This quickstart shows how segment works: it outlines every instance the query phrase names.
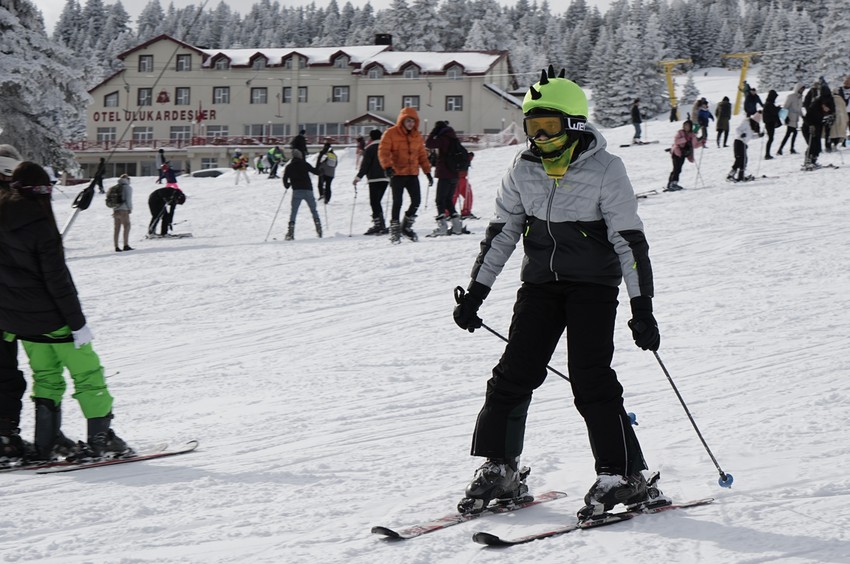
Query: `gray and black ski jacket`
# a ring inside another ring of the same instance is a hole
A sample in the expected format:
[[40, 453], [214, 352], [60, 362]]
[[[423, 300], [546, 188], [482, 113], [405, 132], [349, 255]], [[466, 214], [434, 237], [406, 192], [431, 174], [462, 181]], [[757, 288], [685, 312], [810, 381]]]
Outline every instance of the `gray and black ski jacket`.
[[642, 222], [637, 213], [637, 200], [622, 161], [606, 151], [607, 142], [594, 127], [588, 124], [586, 130], [592, 136], [580, 141], [584, 149], [571, 163], [565, 176], [557, 182], [547, 176], [540, 159], [527, 150], [517, 154], [497, 193], [495, 217], [489, 225], [472, 273], [472, 280], [490, 289], [522, 237], [524, 250], [521, 278], [526, 284], [565, 281], [592, 283], [617, 287], [624, 277], [629, 297], [653, 297], [653, 277]]

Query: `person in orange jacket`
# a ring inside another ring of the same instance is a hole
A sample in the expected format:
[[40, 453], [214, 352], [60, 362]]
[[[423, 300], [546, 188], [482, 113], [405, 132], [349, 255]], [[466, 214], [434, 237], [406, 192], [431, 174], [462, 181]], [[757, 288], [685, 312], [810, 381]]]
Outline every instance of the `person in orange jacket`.
[[[401, 233], [413, 241], [419, 240], [412, 228], [421, 199], [419, 176], [420, 167], [428, 179], [428, 186], [433, 186], [433, 178], [431, 174], [431, 167], [423, 138], [419, 130], [419, 117], [417, 111], [411, 107], [401, 108], [396, 125], [386, 130], [381, 140], [378, 150], [379, 161], [390, 181], [393, 202], [390, 229], [390, 238], [393, 243], [399, 243]], [[404, 189], [408, 192], [411, 202], [405, 214], [403, 224], [399, 223]]]

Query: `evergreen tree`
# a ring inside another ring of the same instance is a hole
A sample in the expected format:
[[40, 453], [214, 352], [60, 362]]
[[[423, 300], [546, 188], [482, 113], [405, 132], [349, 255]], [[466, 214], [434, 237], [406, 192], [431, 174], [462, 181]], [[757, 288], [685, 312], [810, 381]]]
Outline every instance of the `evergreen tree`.
[[413, 0], [411, 8], [416, 13], [420, 23], [418, 36], [411, 39], [409, 44], [412, 51], [442, 51], [443, 47], [441, 41], [439, 30], [446, 26], [437, 12], [435, 3], [430, 0]]
[[377, 32], [375, 28], [375, 16], [371, 3], [367, 2], [361, 9], [355, 11], [355, 15], [352, 21], [348, 39], [346, 44], [351, 45], [365, 45], [373, 43], [374, 36]]
[[82, 10], [82, 19], [85, 24], [85, 41], [84, 45], [95, 50], [99, 42], [105, 39], [106, 23], [108, 16], [107, 10], [104, 5], [102, 0], [87, 0], [85, 5]]
[[3, 32], [0, 36], [0, 98], [0, 143], [14, 144], [27, 159], [46, 164], [63, 167], [72, 162], [72, 154], [61, 145], [64, 138], [78, 137], [82, 110], [90, 98], [83, 87], [83, 65], [65, 48], [47, 37], [40, 13], [28, 0], [0, 0], [0, 17]]
[[52, 37], [56, 41], [73, 51], [76, 47], [74, 40], [77, 35], [79, 30], [83, 27], [82, 12], [82, 8], [77, 0], [67, 0], [54, 29]]
[[451, 51], [456, 51], [461, 49], [466, 41], [471, 28], [473, 24], [472, 18], [469, 17], [467, 0], [444, 0], [437, 12], [440, 17], [446, 24], [443, 29], [439, 30], [440, 36], [440, 41], [446, 50]]
[[140, 14], [137, 23], [137, 34], [139, 42], [143, 42], [164, 33], [164, 23], [165, 15], [159, 0], [150, 0]]
[[[680, 105], [684, 105], [688, 108], [686, 113], [690, 114], [690, 108], [696, 101], [700, 97], [700, 93], [694, 81], [692, 72], [688, 72], [686, 81], [683, 87], [682, 93], [679, 99]], [[690, 116], [692, 120], [696, 120], [696, 116]]]
[[826, 22], [822, 29], [818, 62], [818, 72], [827, 79], [834, 93], [843, 81], [844, 77], [850, 74], [850, 60], [848, 60], [848, 48], [850, 44], [850, 17], [848, 17], [848, 6], [846, 0], [826, 0], [828, 10]]

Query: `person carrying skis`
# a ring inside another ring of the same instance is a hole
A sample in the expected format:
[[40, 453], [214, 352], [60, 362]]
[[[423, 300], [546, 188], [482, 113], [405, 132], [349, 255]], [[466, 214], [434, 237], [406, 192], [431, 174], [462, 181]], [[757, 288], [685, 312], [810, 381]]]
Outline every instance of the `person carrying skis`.
[[382, 132], [376, 128], [369, 132], [370, 141], [364, 148], [358, 172], [353, 181], [355, 187], [359, 180], [365, 176], [368, 180], [370, 201], [373, 225], [363, 235], [384, 235], [388, 233], [383, 212], [382, 200], [389, 183], [382, 168], [377, 154]]
[[612, 366], [618, 287], [624, 278], [631, 301], [632, 318], [629, 324], [638, 347], [656, 352], [661, 339], [652, 308], [653, 276], [642, 222], [637, 213], [637, 200], [621, 159], [606, 151], [607, 143], [598, 130], [587, 122], [588, 104], [583, 89], [549, 67], [523, 98], [524, 129], [532, 148], [517, 153], [496, 194], [495, 217], [490, 223], [473, 268], [467, 292], [457, 287], [454, 320], [461, 329], [472, 331], [483, 326], [478, 311], [519, 240], [523, 239], [524, 255], [520, 287], [514, 307], [507, 347], [488, 381], [484, 405], [479, 414], [472, 440], [471, 455], [487, 458], [477, 471], [457, 509], [463, 513], [479, 513], [491, 500], [521, 498], [527, 490], [519, 461], [523, 448], [526, 418], [533, 391], [543, 383], [552, 354], [566, 329], [569, 377], [576, 407], [585, 420], [598, 477], [584, 498], [586, 505], [579, 513], [580, 518], [598, 515], [619, 503], [634, 505], [647, 501], [648, 489], [642, 471], [647, 468], [641, 448], [623, 404], [623, 389]]
[[758, 112], [744, 118], [736, 129], [733, 150], [735, 159], [731, 170], [726, 177], [727, 181], [737, 182], [753, 180], [753, 176], [745, 176], [745, 171], [748, 159], [747, 154], [748, 145], [751, 140], [764, 135], [760, 130], [760, 124], [762, 120], [762, 114]]
[[0, 324], [7, 337], [18, 337], [27, 353], [33, 377], [32, 397], [36, 407], [34, 453], [28, 460], [53, 460], [56, 443], [68, 441], [61, 433], [61, 406], [66, 386], [63, 374], [65, 367], [69, 371], [75, 387], [74, 395], [87, 421], [88, 443], [78, 443], [74, 459], [123, 456], [134, 452], [111, 428], [113, 401], [106, 384], [103, 367], [91, 344], [93, 336], [81, 308], [76, 288], [66, 264], [61, 237], [57, 228], [51, 202], [52, 186], [48, 175], [39, 164], [24, 161], [14, 169], [10, 189], [0, 191]]
[[684, 121], [682, 127], [676, 134], [670, 151], [673, 165], [673, 169], [668, 179], [668, 184], [664, 191], [677, 191], [684, 188], [678, 184], [679, 177], [685, 160], [693, 163], [695, 150], [704, 146], [707, 139], [700, 139], [692, 131], [692, 123], [689, 119]]

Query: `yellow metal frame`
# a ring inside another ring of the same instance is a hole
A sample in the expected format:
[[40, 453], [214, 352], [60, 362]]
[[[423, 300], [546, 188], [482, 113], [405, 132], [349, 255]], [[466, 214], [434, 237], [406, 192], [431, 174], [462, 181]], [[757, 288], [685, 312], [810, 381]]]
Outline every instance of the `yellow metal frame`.
[[692, 63], [692, 59], [676, 59], [674, 60], [664, 60], [659, 62], [658, 64], [664, 67], [666, 81], [670, 100], [671, 108], [676, 108], [678, 105], [678, 101], [675, 92], [675, 87], [673, 82], [672, 73], [673, 68], [678, 65]]
[[733, 115], [738, 115], [740, 111], [743, 94], [743, 87], [750, 61], [752, 57], [761, 55], [764, 53], [760, 52], [749, 52], [726, 54], [721, 55], [721, 58], [736, 59], [741, 59], [741, 70], [735, 104], [733, 110]]

